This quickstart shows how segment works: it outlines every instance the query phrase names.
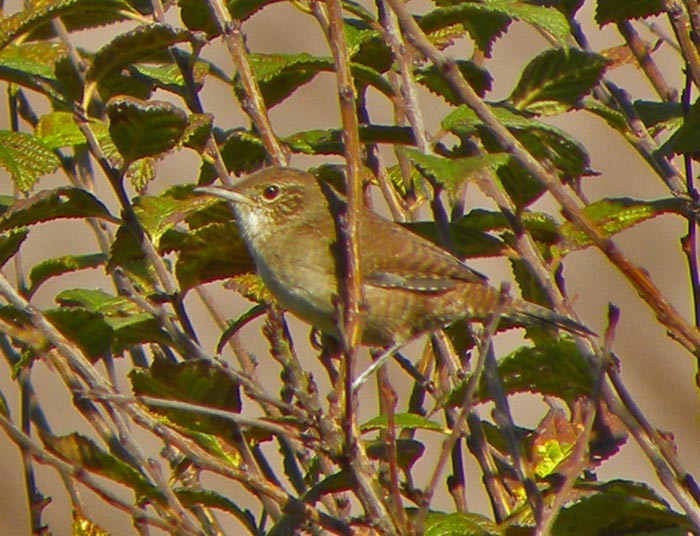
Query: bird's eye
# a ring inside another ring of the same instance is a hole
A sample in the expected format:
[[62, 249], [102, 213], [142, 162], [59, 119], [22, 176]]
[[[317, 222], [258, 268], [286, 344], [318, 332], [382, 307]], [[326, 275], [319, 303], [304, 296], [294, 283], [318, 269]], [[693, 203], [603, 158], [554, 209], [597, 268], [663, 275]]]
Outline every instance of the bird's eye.
[[271, 201], [275, 199], [279, 195], [280, 191], [279, 187], [276, 185], [269, 185], [264, 188], [262, 195], [266, 200]]

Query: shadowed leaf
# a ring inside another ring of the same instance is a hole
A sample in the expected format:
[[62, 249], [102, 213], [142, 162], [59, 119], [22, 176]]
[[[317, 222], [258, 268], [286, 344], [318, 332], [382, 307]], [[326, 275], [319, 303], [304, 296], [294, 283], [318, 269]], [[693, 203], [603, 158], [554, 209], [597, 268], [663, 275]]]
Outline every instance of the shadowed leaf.
[[187, 115], [179, 108], [167, 102], [161, 101], [144, 101], [129, 97], [119, 97], [111, 100], [107, 106], [107, 111], [110, 121], [109, 132], [117, 148], [126, 162], [131, 162], [147, 156], [156, 156], [173, 148], [180, 140], [188, 124]]
[[63, 187], [52, 190], [46, 190], [38, 193], [26, 199], [18, 200], [0, 217], [0, 231], [2, 231], [35, 224], [56, 219], [65, 218], [69, 219], [93, 217], [103, 219], [115, 223], [120, 221], [111, 215], [103, 204], [87, 191], [78, 188]]
[[50, 278], [59, 276], [68, 273], [89, 268], [95, 268], [106, 263], [107, 258], [106, 254], [98, 253], [97, 254], [69, 255], [46, 260], [32, 267], [29, 276], [30, 285], [28, 291], [29, 296], [33, 295], [40, 286]]

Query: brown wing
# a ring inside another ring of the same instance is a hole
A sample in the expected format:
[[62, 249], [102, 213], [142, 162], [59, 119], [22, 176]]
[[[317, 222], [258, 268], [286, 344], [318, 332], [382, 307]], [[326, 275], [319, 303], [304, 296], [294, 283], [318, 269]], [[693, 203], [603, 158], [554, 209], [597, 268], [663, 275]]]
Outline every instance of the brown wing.
[[362, 260], [361, 269], [364, 283], [387, 288], [404, 288], [416, 291], [439, 292], [450, 290], [459, 283], [468, 282], [486, 284], [487, 278], [468, 267], [448, 252], [429, 241], [413, 233], [395, 222], [386, 219], [368, 210], [362, 216], [360, 230], [360, 245]]

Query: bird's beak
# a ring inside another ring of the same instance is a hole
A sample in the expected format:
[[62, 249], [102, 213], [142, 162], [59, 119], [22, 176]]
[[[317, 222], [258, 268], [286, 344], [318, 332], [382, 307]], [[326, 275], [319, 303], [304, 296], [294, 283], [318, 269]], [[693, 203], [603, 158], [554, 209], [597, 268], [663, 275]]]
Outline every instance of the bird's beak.
[[195, 193], [211, 195], [217, 197], [236, 203], [240, 203], [252, 206], [254, 205], [252, 200], [239, 192], [235, 187], [221, 186], [206, 186], [202, 187], [198, 187], [193, 190]]

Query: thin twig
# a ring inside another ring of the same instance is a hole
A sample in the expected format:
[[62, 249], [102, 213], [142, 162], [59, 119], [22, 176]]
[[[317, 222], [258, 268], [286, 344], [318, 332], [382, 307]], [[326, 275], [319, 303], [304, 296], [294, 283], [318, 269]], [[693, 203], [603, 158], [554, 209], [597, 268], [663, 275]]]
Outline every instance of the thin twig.
[[361, 151], [354, 85], [350, 69], [350, 60], [345, 35], [342, 7], [340, 0], [327, 0], [328, 22], [328, 38], [334, 61], [343, 131], [344, 150], [346, 165], [346, 184], [347, 204], [340, 227], [340, 241], [344, 255], [344, 284], [340, 285], [342, 309], [342, 324], [341, 335], [343, 347], [345, 369], [344, 382], [345, 410], [344, 420], [346, 453], [357, 487], [358, 497], [369, 515], [371, 523], [383, 533], [390, 534], [394, 532], [388, 513], [379, 493], [375, 488], [373, 470], [360, 441], [354, 414], [353, 369], [362, 334], [360, 311], [361, 283], [360, 270], [359, 228], [362, 199], [361, 166]]
[[619, 310], [610, 304], [608, 316], [608, 326], [605, 334], [603, 347], [598, 365], [595, 384], [593, 392], [587, 400], [583, 420], [583, 429], [577, 439], [575, 447], [568, 458], [569, 464], [564, 481], [559, 487], [553, 501], [545, 511], [535, 530], [535, 536], [546, 536], [550, 534], [557, 517], [569, 498], [569, 494], [581, 474], [589, 466], [589, 445], [600, 399], [601, 387], [605, 379], [605, 371], [609, 365], [613, 342], [619, 318]]
[[244, 110], [249, 116], [260, 134], [267, 151], [274, 163], [279, 166], [287, 166], [288, 160], [285, 150], [274, 133], [260, 89], [251, 67], [245, 45], [240, 21], [231, 18], [227, 6], [220, 0], [207, 0], [210, 10], [222, 33], [224, 42], [234, 63], [244, 91], [245, 99], [241, 104]]
[[431, 501], [450, 454], [457, 441], [464, 433], [465, 424], [473, 406], [475, 392], [486, 366], [487, 356], [492, 350], [492, 340], [499, 324], [508, 291], [508, 285], [502, 285], [499, 300], [492, 314], [491, 320], [486, 327], [479, 349], [479, 353], [472, 374], [467, 383], [459, 413], [453, 424], [451, 433], [443, 442], [438, 460], [434, 467], [432, 475], [423, 493], [419, 510], [415, 517], [414, 525], [417, 533], [422, 534], [425, 522], [430, 509]]

